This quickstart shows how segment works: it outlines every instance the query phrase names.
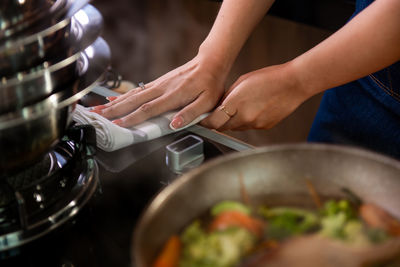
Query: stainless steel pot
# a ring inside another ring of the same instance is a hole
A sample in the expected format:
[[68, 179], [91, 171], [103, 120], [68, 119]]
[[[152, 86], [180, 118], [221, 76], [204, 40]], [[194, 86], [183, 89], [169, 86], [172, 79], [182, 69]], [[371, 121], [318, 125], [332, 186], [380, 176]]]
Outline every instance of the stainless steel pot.
[[400, 162], [387, 157], [360, 149], [332, 145], [314, 144], [297, 144], [295, 145], [278, 145], [237, 153], [222, 157], [206, 164], [184, 175], [163, 190], [152, 202], [143, 215], [137, 226], [133, 238], [133, 252], [134, 266], [139, 267], [151, 266], [157, 252], [170, 236], [177, 233], [194, 219], [205, 212], [215, 203], [222, 200], [241, 200], [241, 194], [240, 177], [243, 177], [243, 182], [252, 204], [265, 204], [270, 206], [279, 204], [311, 206], [312, 201], [307, 189], [305, 179], [309, 178], [319, 194], [324, 197], [346, 197], [341, 188], [347, 188], [365, 201], [375, 203], [400, 218]]
[[[2, 83], [0, 83], [0, 114], [12, 110], [17, 110], [28, 104], [32, 103], [45, 97], [62, 89], [63, 85], [72, 79], [74, 80], [78, 78], [76, 71], [77, 67], [77, 62], [80, 56], [80, 51], [92, 43], [97, 38], [100, 33], [102, 22], [101, 14], [92, 5], [88, 5], [76, 13], [72, 19], [73, 29], [71, 41], [67, 48], [68, 54], [73, 51], [73, 55], [59, 61], [53, 60], [47, 61], [24, 74], [20, 73], [10, 79], [3, 78]], [[63, 47], [54, 47], [58, 51], [62, 51]], [[19, 52], [18, 57], [23, 55]], [[30, 51], [25, 51], [29, 55]], [[34, 50], [38, 49], [35, 46]], [[62, 31], [66, 30], [64, 27]], [[64, 52], [60, 54], [64, 55]], [[34, 55], [30, 55], [34, 58]]]
[[108, 66], [110, 58], [110, 51], [104, 39], [98, 38], [93, 44], [84, 50], [79, 58], [79, 67], [80, 79], [70, 84], [64, 84], [64, 89], [57, 93], [53, 94], [41, 101], [17, 111], [6, 113], [0, 116], [0, 177], [7, 175], [12, 171], [36, 160], [40, 160], [40, 156], [47, 152], [59, 139], [71, 122], [71, 113], [75, 106], [76, 101], [86, 94], [100, 81]]
[[0, 86], [0, 114], [8, 112], [20, 110], [26, 105], [30, 105], [54, 93], [64, 89], [65, 84], [78, 79], [77, 68], [77, 62], [80, 56], [80, 51], [72, 56], [54, 64], [47, 62], [43, 63], [38, 69], [24, 75], [19, 74], [11, 79], [3, 79], [3, 83]]
[[15, 33], [24, 29], [30, 26], [40, 20], [46, 19], [50, 16], [54, 16], [56, 12], [57, 13], [64, 11], [67, 4], [68, 0], [26, 0], [22, 1], [18, 0], [2, 0], [0, 4], [0, 38], [8, 37]]
[[66, 15], [55, 24], [49, 26], [44, 29], [37, 32], [33, 29], [33, 33], [23, 35], [18, 38], [11, 38], [4, 41], [0, 46], [0, 77], [8, 77], [15, 73], [28, 70], [48, 60], [61, 59], [67, 58], [90, 45], [100, 34], [102, 27], [103, 20], [99, 11], [91, 5], [87, 5], [78, 11], [76, 9], [86, 2], [78, 4], [76, 2], [72, 9], [76, 13]]

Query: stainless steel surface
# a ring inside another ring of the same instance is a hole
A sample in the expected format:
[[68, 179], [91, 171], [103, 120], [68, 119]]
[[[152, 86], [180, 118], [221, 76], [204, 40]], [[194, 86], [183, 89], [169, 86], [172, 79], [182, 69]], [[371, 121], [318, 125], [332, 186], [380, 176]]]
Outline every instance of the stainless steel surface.
[[14, 77], [10, 79], [3, 79], [0, 88], [0, 113], [3, 113], [18, 110], [25, 106], [33, 103], [58, 91], [65, 89], [69, 83], [73, 83], [78, 79], [77, 66], [77, 62], [80, 57], [81, 53], [79, 52], [55, 64], [48, 64], [48, 62], [43, 63], [39, 70], [22, 75], [18, 74]]
[[[0, 43], [6, 42], [11, 39], [18, 39], [23, 38], [27, 36], [41, 32], [47, 29], [52, 25], [57, 24], [60, 20], [71, 17], [79, 10], [87, 4], [90, 0], [64, 0], [66, 1], [58, 0], [26, 0], [22, 1], [18, 0], [8, 0], [11, 2], [20, 3], [27, 3], [31, 6], [28, 8], [39, 10], [38, 6], [40, 6], [39, 2], [57, 3], [51, 6], [50, 10], [45, 10], [44, 16], [33, 16], [34, 20], [26, 20], [22, 23], [16, 27], [12, 27], [1, 31], [0, 36]], [[5, 12], [9, 11], [4, 7]]]
[[11, 170], [33, 161], [52, 147], [64, 133], [71, 121], [71, 112], [73, 111], [76, 101], [91, 90], [102, 78], [102, 74], [106, 71], [110, 58], [110, 51], [106, 42], [99, 37], [94, 43], [82, 52], [79, 63], [80, 79], [67, 90], [63, 90], [50, 96], [39, 102], [14, 112], [6, 113], [0, 116], [0, 146], [2, 149], [2, 153], [0, 157], [0, 176], [6, 175], [5, 171]]
[[100, 34], [103, 22], [102, 17], [98, 10], [91, 5], [87, 5], [70, 16], [65, 17], [55, 24], [41, 31], [15, 39], [9, 39], [0, 45], [0, 77], [8, 77], [17, 72], [26, 71], [33, 67], [38, 68], [43, 62], [48, 60], [52, 61], [66, 58], [82, 50], [92, 43]]
[[207, 163], [192, 171], [182, 176], [167, 187], [154, 199], [143, 215], [137, 226], [133, 237], [134, 243], [132, 252], [136, 267], [142, 267], [149, 266], [164, 242], [173, 234], [177, 233], [195, 218], [205, 212], [211, 206], [220, 200], [241, 200], [241, 177], [253, 205], [262, 203], [268, 205], [284, 204], [289, 205], [312, 205], [312, 201], [309, 195], [305, 179], [309, 179], [322, 197], [347, 197], [341, 189], [346, 188], [354, 193], [364, 201], [375, 203], [394, 215], [400, 218], [400, 162], [378, 154], [359, 149], [340, 146], [317, 144], [294, 144], [273, 146], [231, 154]]
[[190, 169], [199, 166], [203, 162], [204, 158], [204, 143], [202, 139], [194, 135], [188, 135], [166, 146], [166, 163], [169, 168], [175, 173], [182, 173]]
[[58, 108], [62, 108], [72, 104], [91, 91], [99, 83], [105, 79], [103, 77], [107, 71], [111, 58], [111, 52], [109, 47], [106, 41], [102, 38], [98, 37], [94, 43], [81, 52], [81, 55], [78, 61], [78, 72], [80, 76], [78, 86], [78, 90], [74, 96], [70, 98], [59, 103]]
[[72, 36], [71, 41], [69, 42], [72, 47], [70, 48], [72, 52], [76, 52], [86, 48], [95, 41], [98, 36], [99, 38], [103, 25], [103, 18], [100, 12], [93, 5], [87, 4], [73, 15], [72, 20], [72, 31], [70, 35]]
[[222, 133], [215, 130], [211, 130], [207, 128], [203, 127], [199, 125], [194, 125], [190, 127], [187, 130], [193, 133], [207, 138], [218, 143], [228, 147], [236, 151], [243, 151], [251, 149], [254, 149], [255, 147], [242, 141]]
[[22, 1], [16, 0], [3, 0], [0, 4], [0, 39], [9, 36], [30, 26], [40, 20], [46, 20], [50, 16], [57, 15], [54, 13], [62, 13], [65, 9], [69, 0], [26, 0]]
[[93, 92], [99, 95], [104, 97], [115, 96], [119, 96], [120, 94], [116, 92], [102, 86], [98, 86], [93, 89]]
[[[57, 204], [55, 208], [43, 211], [41, 216], [36, 216], [36, 220], [27, 222], [23, 229], [19, 229], [12, 232], [4, 233], [0, 233], [0, 251], [3, 251], [18, 247], [41, 237], [58, 227], [76, 215], [79, 210], [84, 206], [96, 190], [98, 182], [98, 168], [96, 162], [92, 157], [85, 158], [85, 169], [80, 174], [79, 181], [68, 195], [68, 202], [60, 208]], [[91, 151], [87, 151], [88, 155], [90, 155]]]
[[[47, 61], [40, 65], [35, 67], [25, 74], [19, 73], [15, 76], [8, 79], [4, 77], [0, 85], [0, 114], [10, 110], [16, 110], [21, 108], [27, 104], [32, 103], [55, 92], [65, 89], [65, 85], [72, 82], [78, 78], [77, 67], [78, 61], [83, 61], [82, 56], [80, 51], [92, 43], [100, 33], [102, 21], [100, 13], [93, 7], [89, 5], [76, 13], [72, 20], [73, 29], [74, 29], [72, 36], [74, 36], [75, 42], [68, 44], [69, 49], [62, 46], [54, 48], [61, 52], [63, 48], [75, 54], [59, 61], [55, 60]], [[32, 55], [30, 50], [25, 52], [36, 58], [36, 55]], [[3, 62], [14, 62], [12, 61], [0, 61]], [[88, 19], [90, 15], [93, 19]], [[62, 51], [61, 55], [65, 55]], [[68, 19], [68, 22], [72, 21]]]

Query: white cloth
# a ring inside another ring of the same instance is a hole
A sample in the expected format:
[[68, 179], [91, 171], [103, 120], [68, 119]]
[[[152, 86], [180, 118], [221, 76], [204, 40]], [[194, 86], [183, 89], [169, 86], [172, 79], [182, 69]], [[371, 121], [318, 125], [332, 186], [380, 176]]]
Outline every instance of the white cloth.
[[150, 140], [184, 129], [193, 125], [205, 118], [208, 114], [201, 115], [188, 125], [182, 128], [175, 130], [170, 127], [170, 121], [177, 112], [173, 111], [165, 113], [157, 117], [150, 119], [131, 128], [127, 128], [121, 127], [113, 123], [109, 120], [98, 114], [90, 111], [90, 108], [86, 108], [78, 104], [73, 114], [73, 120], [79, 124], [90, 124], [94, 126], [96, 130], [97, 146], [103, 150], [109, 152], [117, 150], [133, 144]]

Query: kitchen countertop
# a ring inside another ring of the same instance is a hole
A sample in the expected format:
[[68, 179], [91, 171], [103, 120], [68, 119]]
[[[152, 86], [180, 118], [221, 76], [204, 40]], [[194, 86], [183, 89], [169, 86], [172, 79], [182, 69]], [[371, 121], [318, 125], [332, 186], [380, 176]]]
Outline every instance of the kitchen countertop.
[[108, 266], [132, 266], [131, 253], [132, 239], [135, 227], [140, 215], [156, 194], [170, 183], [179, 178], [180, 174], [174, 173], [166, 164], [166, 146], [179, 139], [191, 134], [204, 139], [204, 161], [208, 161], [225, 154], [253, 148], [248, 145], [223, 134], [198, 126], [143, 143], [136, 144], [114, 152], [97, 151], [95, 158], [98, 164], [99, 176], [99, 187], [92, 198], [76, 217], [47, 235], [20, 248], [0, 255], [1, 266], [91, 266]]

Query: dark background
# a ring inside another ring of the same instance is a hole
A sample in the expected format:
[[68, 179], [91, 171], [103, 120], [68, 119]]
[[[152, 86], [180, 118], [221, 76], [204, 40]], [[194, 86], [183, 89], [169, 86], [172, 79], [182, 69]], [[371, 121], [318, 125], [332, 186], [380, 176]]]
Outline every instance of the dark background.
[[276, 0], [270, 12], [270, 14], [276, 15], [284, 18], [330, 30], [335, 30], [341, 27], [348, 19], [354, 11], [355, 1], [347, 0]]

